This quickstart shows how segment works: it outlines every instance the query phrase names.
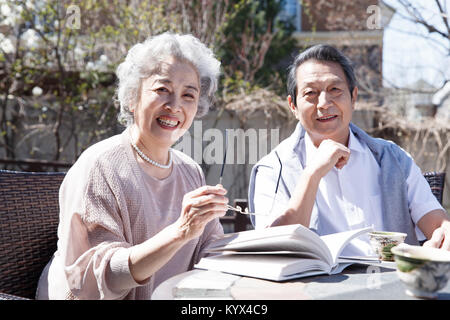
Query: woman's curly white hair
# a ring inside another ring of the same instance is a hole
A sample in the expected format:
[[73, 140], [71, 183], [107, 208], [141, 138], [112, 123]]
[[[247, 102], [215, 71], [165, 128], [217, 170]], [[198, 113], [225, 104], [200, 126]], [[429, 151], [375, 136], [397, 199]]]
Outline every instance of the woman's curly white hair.
[[160, 66], [170, 55], [182, 61], [189, 61], [197, 70], [199, 75], [201, 88], [200, 92], [199, 103], [196, 117], [202, 117], [207, 113], [211, 104], [218, 85], [218, 79], [220, 71], [220, 63], [215, 57], [212, 51], [192, 35], [183, 35], [167, 32], [150, 38], [142, 42], [135, 45], [129, 50], [124, 62], [117, 67], [116, 74], [118, 78], [118, 84], [116, 92], [118, 101], [120, 105], [119, 121], [124, 125], [129, 126], [134, 123], [133, 114], [129, 108], [139, 100], [140, 89], [142, 80], [147, 78], [154, 74], [157, 74]]

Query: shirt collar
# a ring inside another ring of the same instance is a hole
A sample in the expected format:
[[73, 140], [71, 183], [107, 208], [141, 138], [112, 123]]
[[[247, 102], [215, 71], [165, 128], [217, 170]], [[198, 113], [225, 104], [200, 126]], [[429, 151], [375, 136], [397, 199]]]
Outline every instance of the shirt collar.
[[364, 152], [364, 148], [360, 141], [354, 134], [351, 128], [350, 129], [349, 140], [348, 147], [351, 151], [362, 152]]

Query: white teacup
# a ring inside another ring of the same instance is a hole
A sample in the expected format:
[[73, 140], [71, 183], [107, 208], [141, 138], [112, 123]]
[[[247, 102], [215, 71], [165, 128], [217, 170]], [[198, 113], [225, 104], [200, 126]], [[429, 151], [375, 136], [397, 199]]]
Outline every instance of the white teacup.
[[394, 261], [394, 257], [391, 252], [391, 248], [403, 243], [407, 235], [406, 233], [395, 232], [383, 231], [374, 231], [369, 233], [370, 242], [372, 247], [380, 259], [386, 261]]

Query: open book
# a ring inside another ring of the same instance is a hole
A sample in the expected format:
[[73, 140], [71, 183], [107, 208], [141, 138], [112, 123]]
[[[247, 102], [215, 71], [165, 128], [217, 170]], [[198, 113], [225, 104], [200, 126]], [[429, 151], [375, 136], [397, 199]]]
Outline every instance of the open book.
[[321, 274], [333, 274], [340, 273], [346, 267], [355, 262], [362, 262], [361, 258], [355, 260], [338, 258], [346, 245], [354, 238], [374, 229], [370, 227], [354, 230], [322, 236], [318, 235], [304, 226], [297, 224], [295, 225], [280, 226], [257, 230], [252, 230], [229, 234], [213, 242], [208, 248], [209, 252], [222, 254], [204, 257], [194, 267], [200, 269], [214, 270], [239, 275], [278, 281], [286, 280]]

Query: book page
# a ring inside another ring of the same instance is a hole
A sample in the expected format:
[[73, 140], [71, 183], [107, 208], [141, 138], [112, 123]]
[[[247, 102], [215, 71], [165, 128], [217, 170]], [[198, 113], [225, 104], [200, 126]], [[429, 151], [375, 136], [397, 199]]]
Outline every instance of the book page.
[[365, 233], [372, 231], [374, 227], [368, 227], [364, 228], [337, 233], [331, 234], [320, 237], [327, 245], [331, 253], [334, 265], [338, 262], [338, 259], [340, 254], [344, 248], [352, 239], [357, 237]]
[[213, 270], [239, 275], [278, 281], [293, 278], [299, 278], [313, 273], [318, 274], [330, 273], [331, 269], [327, 264], [320, 260], [314, 259], [308, 259], [298, 258], [294, 256], [282, 255], [250, 254], [252, 255], [238, 254], [224, 254], [222, 255], [202, 258], [199, 263], [194, 266], [195, 268]]
[[332, 257], [326, 245], [317, 234], [305, 227], [297, 224], [297, 225], [280, 226], [258, 230], [252, 230], [231, 234], [213, 242], [207, 249], [210, 252], [228, 251], [263, 252], [283, 251], [308, 252], [319, 258], [325, 262], [331, 267], [333, 263]]
[[253, 241], [278, 236], [288, 236], [292, 235], [297, 228], [298, 225], [287, 225], [289, 226], [284, 226], [253, 230], [246, 231], [228, 234], [226, 234], [221, 238], [214, 241], [210, 244], [209, 249], [212, 250], [216, 249], [219, 250], [233, 246], [234, 248], [238, 248], [240, 245], [244, 245], [248, 241]]
[[286, 251], [223, 251], [223, 254], [245, 255], [279, 255], [297, 257], [295, 258], [312, 259], [321, 260], [321, 257], [311, 252]]
[[311, 253], [317, 258], [323, 260], [331, 265], [332, 261], [329, 255], [325, 250], [329, 250], [324, 246], [326, 245], [320, 246], [309, 239], [301, 238], [288, 238], [284, 236], [280, 236], [278, 237], [271, 237], [253, 240], [250, 240], [239, 243], [235, 243], [227, 245], [226, 246], [208, 250], [210, 252], [228, 251], [243, 252], [266, 253], [284, 251], [296, 252], [302, 254]]

